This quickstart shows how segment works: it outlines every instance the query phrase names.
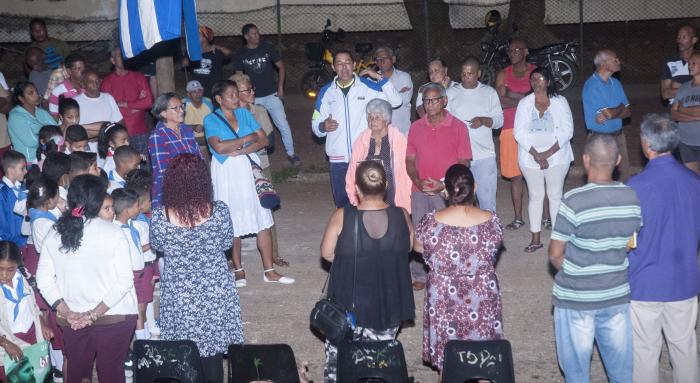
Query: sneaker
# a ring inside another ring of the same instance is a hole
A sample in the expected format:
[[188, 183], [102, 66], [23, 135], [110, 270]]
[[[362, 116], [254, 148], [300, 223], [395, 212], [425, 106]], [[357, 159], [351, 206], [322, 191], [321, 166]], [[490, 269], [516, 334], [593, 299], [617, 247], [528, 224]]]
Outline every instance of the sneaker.
[[296, 167], [301, 165], [301, 161], [299, 157], [295, 154], [292, 155], [287, 157], [291, 165]]
[[133, 360], [133, 356], [131, 351], [129, 351], [129, 352], [126, 359], [124, 363], [125, 375], [125, 377], [130, 379], [133, 378], [134, 373], [133, 370], [133, 364], [134, 366]]
[[59, 370], [55, 368], [52, 369], [53, 381], [55, 383], [60, 383], [64, 382], [64, 378], [62, 372]]

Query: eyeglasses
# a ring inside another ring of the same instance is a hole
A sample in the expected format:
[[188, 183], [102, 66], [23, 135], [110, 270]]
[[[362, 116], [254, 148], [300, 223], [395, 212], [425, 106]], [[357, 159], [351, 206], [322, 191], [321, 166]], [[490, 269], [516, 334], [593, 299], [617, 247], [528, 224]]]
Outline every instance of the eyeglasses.
[[524, 51], [528, 48], [522, 48], [518, 47], [520, 48], [509, 48], [507, 52], [511, 54], [520, 54], [524, 53]]
[[166, 108], [166, 110], [175, 110], [179, 109], [181, 110], [185, 110], [185, 105], [184, 103], [179, 105]]
[[255, 92], [255, 88], [254, 87], [250, 87], [252, 88], [241, 90], [239, 87], [239, 93], [251, 93], [251, 94]]
[[429, 105], [433, 104], [437, 104], [444, 96], [438, 96], [440, 97], [430, 98], [425, 98], [423, 99], [423, 103]]

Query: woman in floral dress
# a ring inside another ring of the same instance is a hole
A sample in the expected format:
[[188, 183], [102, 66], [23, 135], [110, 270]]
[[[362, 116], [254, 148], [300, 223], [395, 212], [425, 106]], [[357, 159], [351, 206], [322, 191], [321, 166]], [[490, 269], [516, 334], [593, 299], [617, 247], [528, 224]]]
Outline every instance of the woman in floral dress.
[[224, 382], [223, 355], [231, 344], [242, 344], [244, 340], [239, 299], [232, 275], [229, 271], [224, 251], [230, 248], [234, 234], [229, 209], [225, 203], [213, 200], [213, 189], [208, 167], [198, 154], [181, 154], [173, 159], [166, 170], [163, 187], [163, 206], [153, 209], [150, 244], [153, 249], [163, 252], [165, 264], [161, 278], [161, 298], [160, 305], [161, 339], [166, 340], [188, 339], [196, 343], [200, 353], [206, 383]]
[[474, 179], [470, 170], [464, 165], [457, 164], [448, 168], [445, 179], [445, 191], [448, 207], [440, 211], [426, 214], [416, 229], [416, 243], [414, 249], [422, 253], [429, 268], [424, 313], [423, 359], [441, 371], [443, 366], [443, 351], [448, 340], [492, 340], [502, 338], [502, 305], [495, 268], [496, 257], [502, 241], [502, 224], [495, 214], [473, 206], [475, 191]]

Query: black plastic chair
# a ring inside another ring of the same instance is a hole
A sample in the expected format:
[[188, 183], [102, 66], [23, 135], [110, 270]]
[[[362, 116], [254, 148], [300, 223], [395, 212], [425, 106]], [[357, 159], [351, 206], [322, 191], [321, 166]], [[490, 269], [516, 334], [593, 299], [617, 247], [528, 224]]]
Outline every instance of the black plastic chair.
[[375, 382], [380, 381], [387, 383], [405, 383], [409, 381], [404, 353], [401, 343], [395, 340], [387, 341], [342, 341], [338, 346], [338, 364], [337, 377], [339, 383], [353, 383], [371, 381]]
[[443, 383], [463, 383], [468, 380], [475, 379], [488, 379], [496, 383], [515, 383], [511, 346], [507, 340], [479, 341], [450, 340], [446, 345], [444, 350]]
[[235, 344], [230, 346], [228, 350], [229, 376], [229, 383], [247, 383], [257, 380], [270, 380], [276, 383], [300, 383], [296, 362], [293, 351], [289, 345], [283, 344], [260, 345], [246, 344]]
[[134, 383], [150, 383], [166, 379], [175, 380], [185, 383], [204, 383], [204, 378], [199, 351], [197, 346], [193, 341], [187, 340], [168, 341], [158, 340], [136, 340], [133, 345], [134, 377]]

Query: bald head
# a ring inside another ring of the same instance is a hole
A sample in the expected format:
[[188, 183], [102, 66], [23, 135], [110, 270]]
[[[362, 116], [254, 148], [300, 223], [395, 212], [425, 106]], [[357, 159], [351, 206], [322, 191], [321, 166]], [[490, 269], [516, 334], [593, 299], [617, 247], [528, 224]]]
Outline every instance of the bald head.
[[31, 47], [26, 50], [25, 55], [25, 61], [28, 67], [34, 70], [39, 71], [43, 70], [45, 55], [44, 51], [37, 47]]
[[591, 167], [599, 169], [608, 169], [612, 172], [617, 163], [619, 154], [617, 145], [614, 136], [608, 134], [593, 133], [589, 137], [584, 147], [584, 156], [588, 157], [588, 160]]
[[686, 33], [691, 37], [697, 37], [697, 31], [695, 27], [690, 25], [683, 25], [679, 30], [679, 34], [680, 32], [684, 32]]

